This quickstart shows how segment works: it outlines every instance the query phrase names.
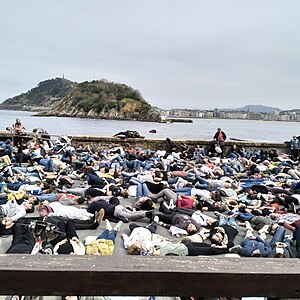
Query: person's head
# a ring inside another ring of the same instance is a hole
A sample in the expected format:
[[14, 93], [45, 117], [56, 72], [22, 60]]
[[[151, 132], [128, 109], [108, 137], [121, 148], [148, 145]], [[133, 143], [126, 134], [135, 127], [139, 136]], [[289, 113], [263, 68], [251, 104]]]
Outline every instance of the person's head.
[[155, 208], [155, 204], [153, 202], [150, 198], [146, 198], [146, 200], [140, 205], [140, 209], [143, 210], [151, 210]]
[[201, 202], [197, 201], [197, 204], [195, 205], [195, 209], [199, 210], [203, 210], [202, 209], [203, 206]]
[[81, 196], [78, 196], [76, 200], [78, 204], [83, 204], [85, 200], [85, 197]]
[[26, 212], [32, 212], [34, 211], [34, 207], [33, 203], [27, 200], [26, 199], [23, 203], [23, 206]]
[[128, 254], [133, 255], [140, 255], [141, 253], [141, 246], [139, 242], [137, 242], [133, 243], [129, 248], [128, 246], [127, 252], [128, 250]]
[[122, 196], [124, 198], [128, 198], [129, 197], [129, 193], [127, 189], [122, 189], [120, 192], [120, 196]]
[[43, 182], [40, 186], [40, 187], [42, 190], [46, 190], [50, 188], [50, 184], [46, 182]]
[[212, 218], [208, 218], [206, 222], [207, 224], [207, 226], [205, 227], [209, 228], [213, 228], [219, 225], [219, 222], [216, 220]]
[[209, 193], [211, 194], [210, 195], [211, 199], [217, 202], [221, 202], [222, 199], [221, 198], [220, 192], [218, 191], [213, 191]]
[[200, 202], [196, 199], [193, 199], [193, 208], [196, 208], [198, 203]]
[[181, 241], [181, 243], [185, 244], [188, 243], [192, 242], [191, 238], [187, 237], [184, 237]]
[[221, 130], [221, 128], [217, 128], [217, 131], [220, 132]]
[[49, 205], [49, 201], [45, 200], [39, 204], [38, 209], [39, 210], [43, 209], [44, 207]]
[[276, 213], [272, 213], [269, 215], [272, 220], [274, 220], [278, 219], [281, 215], [282, 214]]
[[224, 188], [231, 188], [232, 184], [229, 182], [224, 182], [223, 184]]
[[15, 123], [19, 125], [20, 123], [21, 125], [21, 120], [18, 118], [16, 118], [16, 122]]
[[216, 201], [213, 206], [214, 206], [214, 210], [218, 211], [219, 212], [224, 212], [226, 209], [226, 204], [221, 201]]
[[211, 243], [214, 244], [221, 245], [224, 238], [224, 235], [222, 234], [223, 233], [218, 231], [214, 233], [211, 237]]
[[197, 233], [198, 230], [197, 229], [195, 225], [191, 223], [187, 226], [187, 230], [185, 231], [187, 231], [189, 235]]
[[118, 199], [119, 198], [114, 196], [110, 198], [109, 203], [113, 205], [119, 205], [120, 204], [120, 200]]

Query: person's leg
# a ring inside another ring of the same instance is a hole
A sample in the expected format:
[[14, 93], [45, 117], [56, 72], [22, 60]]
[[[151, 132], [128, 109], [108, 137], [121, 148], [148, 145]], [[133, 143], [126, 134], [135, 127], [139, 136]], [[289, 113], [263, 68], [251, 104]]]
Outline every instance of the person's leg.
[[58, 195], [59, 194], [50, 193], [52, 194], [47, 194], [37, 195], [36, 198], [39, 202], [42, 202], [46, 200], [50, 202], [52, 202], [56, 201], [56, 199]]
[[226, 220], [225, 216], [221, 215], [219, 217], [219, 226], [227, 225], [229, 223], [227, 219]]
[[228, 252], [228, 250], [227, 249], [223, 249], [213, 248], [209, 245], [205, 243], [199, 243], [189, 242], [191, 243], [186, 243], [186, 245], [188, 249], [188, 254], [189, 256], [208, 255], [215, 255], [224, 254]]
[[135, 223], [130, 223], [129, 226], [130, 233], [136, 228], [141, 227]]
[[157, 228], [157, 223], [155, 222], [153, 222], [146, 226], [146, 227], [151, 233], [155, 233]]
[[161, 198], [169, 199], [167, 198], [172, 197], [174, 197], [170, 195], [175, 195], [175, 198], [173, 199], [177, 199], [177, 194], [175, 193], [170, 189], [166, 188], [167, 189], [164, 189], [157, 194], [152, 196], [151, 198], [155, 201], [156, 201]]
[[115, 240], [117, 235], [117, 231], [116, 230], [112, 230], [108, 235], [106, 239], [109, 240], [111, 240], [115, 245]]
[[85, 193], [88, 188], [69, 188], [65, 190], [62, 191], [65, 191], [67, 193], [71, 193], [71, 194], [83, 197], [85, 197]]
[[161, 192], [163, 192], [163, 195], [165, 199], [169, 202], [171, 200], [173, 200], [175, 202], [177, 199], [177, 194], [173, 191], [170, 189], [165, 189]]
[[7, 251], [6, 253], [12, 253], [29, 254], [31, 253], [35, 243], [35, 240], [31, 232], [27, 227], [23, 226], [14, 225], [13, 230], [13, 238], [12, 243], [10, 247]]
[[123, 206], [121, 205], [117, 205], [115, 208], [114, 215], [117, 217], [119, 217], [127, 219], [133, 221], [146, 217], [146, 212], [144, 211], [139, 211], [133, 212], [127, 209]]
[[300, 226], [298, 225], [297, 225], [294, 232], [294, 238], [296, 241], [296, 247], [297, 253], [297, 257], [300, 258]]
[[142, 196], [143, 196], [149, 197], [149, 193], [150, 195], [149, 190], [147, 186], [146, 183], [142, 183], [141, 185], [142, 189]]
[[269, 244], [272, 249], [274, 247], [276, 242], [283, 242], [285, 235], [285, 228], [283, 226], [279, 226], [274, 235], [272, 239]]
[[51, 159], [49, 159], [46, 164], [44, 168], [45, 171], [48, 172], [52, 172], [54, 171], [54, 167], [53, 160]]
[[186, 196], [191, 196], [191, 188], [189, 187], [184, 188], [174, 189], [174, 192], [178, 194], [182, 194]]
[[196, 185], [200, 187], [198, 188], [202, 187], [202, 189], [206, 189], [208, 187], [208, 183], [205, 179], [200, 176], [196, 176], [192, 183], [193, 185], [198, 184]]
[[99, 225], [98, 221], [93, 218], [92, 219], [86, 220], [81, 220], [73, 219], [76, 230], [83, 230], [96, 229]]
[[228, 224], [235, 228], [237, 228], [237, 223], [236, 225], [235, 217], [230, 217], [228, 221]]
[[249, 213], [237, 212], [239, 213], [238, 218], [242, 220], [243, 221], [250, 221], [254, 216], [253, 214]]
[[159, 220], [164, 223], [168, 224], [172, 224], [172, 220], [175, 214], [174, 213], [172, 214], [167, 214], [169, 215], [162, 214], [158, 214]]
[[137, 187], [136, 192], [136, 197], [139, 197], [143, 196], [142, 184], [138, 183], [134, 185], [138, 186]]
[[106, 229], [99, 235], [98, 235], [97, 239], [107, 239], [107, 238], [109, 234], [109, 230], [107, 229]]

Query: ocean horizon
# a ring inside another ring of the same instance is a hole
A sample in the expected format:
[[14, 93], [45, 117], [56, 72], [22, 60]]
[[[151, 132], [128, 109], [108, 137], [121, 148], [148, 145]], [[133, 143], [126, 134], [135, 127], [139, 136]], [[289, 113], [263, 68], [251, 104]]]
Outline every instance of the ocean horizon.
[[[20, 111], [0, 110], [0, 130], [5, 130], [5, 128], [12, 125], [17, 117], [21, 119], [27, 131], [31, 131], [35, 128], [44, 128], [49, 134], [60, 135], [72, 135], [111, 136], [121, 131], [131, 130], [135, 130], [147, 138], [153, 138], [164, 139], [168, 137], [172, 139], [203, 140], [211, 140], [218, 126], [226, 133], [228, 138], [252, 141], [265, 142], [273, 142], [282, 143], [291, 139], [293, 135], [300, 136], [300, 122], [294, 122], [270, 121], [246, 120], [218, 119], [192, 119], [193, 123], [164, 123], [131, 121], [110, 120], [81, 118], [57, 117], [37, 117], [34, 112]], [[151, 129], [155, 129], [157, 133], [149, 133]]]

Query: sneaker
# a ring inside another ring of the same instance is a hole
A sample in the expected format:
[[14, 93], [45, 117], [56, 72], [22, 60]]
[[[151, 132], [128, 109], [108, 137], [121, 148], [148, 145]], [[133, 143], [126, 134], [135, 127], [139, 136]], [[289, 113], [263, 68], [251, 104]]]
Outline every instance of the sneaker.
[[146, 217], [150, 219], [151, 223], [153, 221], [155, 216], [155, 213], [152, 209], [151, 211], [147, 211], [145, 215]]
[[240, 245], [238, 245], [231, 247], [229, 250], [230, 253], [237, 253], [238, 255], [239, 251], [240, 253], [241, 247]]
[[154, 222], [158, 224], [159, 222], [159, 217], [156, 215], [153, 219]]
[[284, 239], [287, 240], [293, 240], [293, 232], [292, 234], [287, 235], [286, 234]]
[[115, 227], [114, 228], [115, 231], [119, 232], [123, 223], [122, 221], [119, 221]]
[[263, 240], [265, 241], [267, 238], [267, 236], [265, 232], [263, 232], [259, 234], [259, 237]]
[[169, 205], [165, 202], [162, 202], [162, 204], [165, 208], [169, 210], [170, 209]]
[[219, 217], [217, 218], [222, 218], [222, 217], [226, 219], [228, 219], [226, 218], [228, 217], [223, 214], [217, 211], [212, 212], [216, 215], [215, 216]]
[[277, 230], [279, 226], [279, 224], [275, 223], [273, 225], [272, 223], [269, 230], [270, 234], [274, 235]]
[[253, 229], [249, 221], [245, 221], [245, 224], [246, 230], [253, 231]]
[[169, 205], [169, 209], [174, 209], [176, 206], [174, 204], [172, 199], [171, 198]]
[[97, 220], [99, 224], [101, 223], [103, 219], [105, 214], [105, 211], [102, 207], [98, 213]]
[[104, 227], [110, 231], [112, 230], [112, 227], [109, 220], [107, 219], [105, 219], [106, 227]]
[[262, 227], [258, 232], [260, 235], [263, 234], [269, 233], [269, 225], [266, 225]]
[[292, 213], [296, 214], [297, 212], [296, 208], [294, 203], [292, 203], [294, 202], [290, 203], [290, 209]]

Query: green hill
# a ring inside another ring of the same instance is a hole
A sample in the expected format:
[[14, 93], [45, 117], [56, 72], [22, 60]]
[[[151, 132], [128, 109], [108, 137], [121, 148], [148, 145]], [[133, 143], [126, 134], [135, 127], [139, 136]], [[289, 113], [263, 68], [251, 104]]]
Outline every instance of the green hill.
[[76, 83], [65, 79], [57, 78], [44, 81], [38, 84], [38, 86], [27, 92], [18, 96], [8, 99], [0, 105], [0, 109], [15, 109], [41, 111], [38, 115], [43, 116], [57, 116], [80, 117], [125, 120], [160, 121], [160, 114], [155, 110], [144, 100], [140, 92], [124, 84], [115, 83], [104, 80], [85, 81], [81, 83]]
[[68, 94], [77, 84], [77, 83], [61, 78], [54, 78], [56, 79], [51, 79], [40, 82], [38, 85], [27, 92], [6, 100], [0, 104], [0, 109], [16, 109], [34, 111], [52, 107], [56, 104]]

